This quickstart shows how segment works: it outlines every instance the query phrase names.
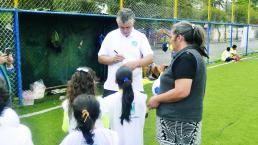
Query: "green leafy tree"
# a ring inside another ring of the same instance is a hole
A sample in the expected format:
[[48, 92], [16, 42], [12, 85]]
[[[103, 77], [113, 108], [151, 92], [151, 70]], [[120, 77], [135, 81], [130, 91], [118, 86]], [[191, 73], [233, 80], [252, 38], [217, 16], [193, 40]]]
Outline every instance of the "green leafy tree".
[[171, 18], [172, 16], [172, 1], [164, 0], [129, 0], [125, 0], [124, 3], [124, 7], [130, 8], [135, 12], [136, 16], [145, 17], [163, 18]]
[[[211, 17], [211, 21], [222, 22], [224, 22], [225, 21], [227, 17], [225, 11], [222, 10], [217, 8], [212, 8], [211, 11], [212, 15]], [[221, 39], [221, 33], [220, 29], [221, 25], [214, 25], [214, 27], [216, 30], [218, 34], [218, 38], [217, 38], [220, 43]], [[208, 15], [207, 10], [206, 10], [202, 11], [202, 13], [201, 18], [204, 19], [208, 17]], [[225, 30], [224, 28], [225, 32], [224, 30], [224, 36], [225, 34], [226, 28]]]
[[235, 9], [235, 22], [240, 23], [246, 23], [247, 21], [247, 11], [248, 5], [246, 4], [237, 4], [236, 8]]
[[191, 19], [195, 19], [193, 17], [193, 10], [194, 12], [193, 4], [191, 0], [181, 0], [179, 1], [178, 16], [180, 18]]
[[[237, 0], [236, 3], [235, 17], [235, 21], [238, 23], [247, 23], [248, 14], [248, 10], [249, 0]], [[257, 8], [258, 0], [251, 0], [250, 15], [250, 23], [253, 24], [257, 23], [258, 19], [258, 14], [257, 16], [258, 10], [258, 6]]]

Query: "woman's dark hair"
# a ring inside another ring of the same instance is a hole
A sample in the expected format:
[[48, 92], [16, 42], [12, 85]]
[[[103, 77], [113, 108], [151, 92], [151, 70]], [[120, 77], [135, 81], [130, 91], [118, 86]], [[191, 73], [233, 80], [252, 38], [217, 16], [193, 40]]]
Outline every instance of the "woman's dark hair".
[[173, 26], [172, 31], [176, 36], [181, 35], [182, 35], [187, 43], [190, 44], [194, 45], [198, 52], [203, 56], [209, 58], [205, 45], [205, 35], [204, 30], [201, 26], [189, 23], [190, 22], [179, 22], [174, 25]]
[[6, 88], [5, 83], [2, 77], [0, 77], [0, 116], [1, 116], [3, 111], [7, 104], [6, 104], [9, 97], [9, 93], [7, 89]]
[[81, 94], [88, 94], [95, 95], [95, 80], [94, 82], [95, 73], [91, 68], [85, 67], [79, 67], [68, 82], [67, 89], [67, 95], [69, 102], [69, 108], [68, 106], [69, 115], [71, 115], [71, 105], [74, 100], [76, 97], [77, 96]]
[[73, 103], [72, 104], [72, 105], [74, 116], [77, 121], [77, 128], [75, 129], [81, 130], [84, 137], [87, 143], [88, 144], [92, 145], [94, 143], [93, 139], [94, 133], [93, 135], [93, 130], [95, 123], [96, 119], [99, 117], [100, 111], [100, 107], [99, 103], [96, 99], [95, 96], [86, 94], [81, 94], [75, 98]]
[[130, 122], [130, 112], [132, 107], [132, 103], [134, 99], [134, 93], [132, 87], [132, 72], [130, 68], [123, 66], [119, 68], [116, 73], [116, 81], [119, 87], [119, 88], [123, 90], [122, 97], [122, 113], [120, 117], [121, 121], [120, 121], [123, 126], [123, 121], [126, 120], [128, 122]]

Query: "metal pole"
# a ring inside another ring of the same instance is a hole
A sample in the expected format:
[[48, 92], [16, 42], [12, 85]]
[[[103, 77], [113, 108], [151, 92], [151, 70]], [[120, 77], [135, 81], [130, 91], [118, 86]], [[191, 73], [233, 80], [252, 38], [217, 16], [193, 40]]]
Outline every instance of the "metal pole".
[[14, 6], [14, 8], [18, 8], [19, 2], [19, 0], [13, 0]]
[[178, 0], [174, 0], [174, 19], [177, 19], [178, 15]]
[[[207, 51], [209, 58], [210, 56], [210, 40], [211, 26], [211, 22], [210, 24], [211, 18], [211, 0], [209, 0], [208, 3], [208, 21], [207, 36]], [[207, 59], [207, 63], [209, 63], [209, 59]]]
[[18, 12], [17, 8], [14, 12], [14, 32], [15, 42], [16, 58], [16, 62], [15, 60], [16, 66], [16, 71], [17, 87], [17, 94], [19, 98], [19, 105], [22, 106], [23, 104], [22, 87], [22, 83], [21, 66], [21, 60], [20, 47], [20, 43], [19, 26], [19, 21]]
[[235, 5], [234, 7], [235, 1], [236, 0], [232, 0], [232, 5], [231, 18], [230, 32], [230, 47], [232, 47], [233, 43], [233, 25], [232, 25], [234, 22], [234, 12], [235, 10], [234, 9]]
[[248, 53], [248, 46], [249, 40], [248, 42], [249, 38], [249, 34], [250, 20], [250, 12], [251, 4], [251, 0], [249, 0], [248, 7], [248, 15], [247, 24], [248, 22], [247, 29], [247, 35], [246, 40], [247, 38], [246, 43], [246, 56]]
[[209, 0], [208, 3], [208, 20], [210, 23], [211, 19], [211, 0]]
[[246, 36], [247, 34], [246, 39], [246, 53], [245, 53], [247, 56], [248, 52], [248, 45], [249, 41], [248, 43], [249, 37], [249, 27], [251, 26], [247, 25], [247, 32]]
[[232, 47], [233, 43], [233, 25], [231, 23], [230, 28], [230, 47]]
[[250, 24], [250, 14], [251, 4], [251, 0], [249, 0], [248, 7], [248, 16], [247, 23]]
[[234, 4], [235, 6], [235, 0], [232, 0], [232, 5], [231, 18], [231, 23], [234, 23], [234, 13], [235, 9], [234, 11], [235, 7]]
[[[207, 37], [207, 52], [209, 57], [211, 58], [210, 55], [210, 37], [211, 29], [211, 25], [208, 21]], [[207, 59], [207, 63], [209, 63], [209, 59]]]
[[123, 7], [123, 0], [120, 0], [120, 11]]

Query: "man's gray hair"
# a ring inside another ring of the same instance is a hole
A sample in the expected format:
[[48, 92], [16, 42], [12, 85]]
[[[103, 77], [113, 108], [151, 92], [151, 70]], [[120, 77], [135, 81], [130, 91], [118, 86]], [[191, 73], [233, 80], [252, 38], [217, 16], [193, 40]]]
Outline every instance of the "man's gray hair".
[[135, 19], [135, 15], [131, 9], [127, 8], [122, 8], [124, 9], [119, 10], [117, 14], [117, 20], [119, 20], [123, 23], [126, 23], [127, 21], [132, 19], [133, 21]]

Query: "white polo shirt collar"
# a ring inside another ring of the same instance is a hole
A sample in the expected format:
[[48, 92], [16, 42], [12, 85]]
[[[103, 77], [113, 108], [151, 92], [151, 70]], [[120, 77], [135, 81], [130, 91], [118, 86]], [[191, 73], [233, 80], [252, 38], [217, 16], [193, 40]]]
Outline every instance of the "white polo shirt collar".
[[124, 36], [121, 32], [119, 29], [119, 33], [121, 37], [130, 38], [134, 36], [135, 34], [135, 30], [133, 26], [132, 31], [128, 37]]

